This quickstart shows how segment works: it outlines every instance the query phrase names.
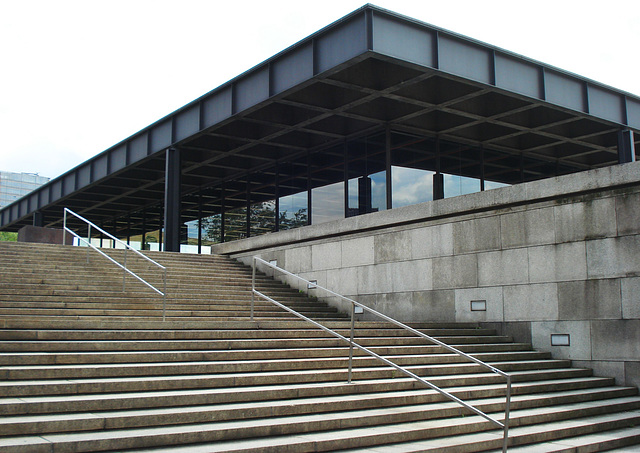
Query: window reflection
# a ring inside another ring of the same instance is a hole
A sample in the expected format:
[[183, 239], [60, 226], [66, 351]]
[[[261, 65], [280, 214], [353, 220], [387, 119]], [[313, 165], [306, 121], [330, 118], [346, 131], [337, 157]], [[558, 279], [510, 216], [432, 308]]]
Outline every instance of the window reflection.
[[307, 225], [308, 221], [307, 204], [307, 192], [301, 192], [280, 198], [279, 203], [279, 230], [285, 230], [295, 228]]
[[469, 177], [446, 174], [444, 176], [444, 194], [445, 198], [455, 197], [456, 196], [478, 192], [481, 190], [480, 181], [479, 179]]
[[433, 200], [433, 176], [436, 172], [425, 170], [395, 166], [392, 166], [392, 204], [393, 208], [411, 205]]
[[222, 242], [222, 214], [215, 214], [213, 215], [202, 219], [201, 225], [202, 233], [202, 245], [210, 245]]
[[494, 181], [491, 181], [485, 180], [485, 190], [489, 190], [504, 187], [510, 186], [510, 184], [503, 183]]
[[246, 238], [247, 233], [246, 214], [246, 206], [228, 211], [225, 217], [225, 227], [224, 232], [225, 242]]
[[344, 184], [340, 182], [312, 189], [312, 224], [318, 224], [344, 218]]
[[271, 200], [254, 204], [250, 207], [250, 231], [251, 237], [253, 237], [275, 231], [275, 200]]
[[[391, 207], [400, 207], [431, 201], [437, 196], [448, 198], [506, 186], [526, 179], [525, 169], [539, 164], [495, 150], [397, 131], [381, 132], [332, 145], [328, 148], [293, 154], [289, 160], [284, 154], [274, 166], [249, 175], [247, 181], [225, 181], [224, 185], [209, 188], [203, 194], [208, 206], [201, 212], [218, 213], [202, 219], [200, 244], [204, 245], [256, 236], [279, 230], [286, 230], [308, 225], [310, 220], [316, 224], [387, 209], [387, 189], [390, 184]], [[183, 240], [191, 245], [197, 240], [197, 221], [187, 223]], [[386, 179], [389, 164], [391, 181]], [[251, 204], [248, 214], [246, 204], [248, 199]], [[191, 206], [198, 206], [195, 199]], [[309, 187], [311, 193], [309, 206]]]

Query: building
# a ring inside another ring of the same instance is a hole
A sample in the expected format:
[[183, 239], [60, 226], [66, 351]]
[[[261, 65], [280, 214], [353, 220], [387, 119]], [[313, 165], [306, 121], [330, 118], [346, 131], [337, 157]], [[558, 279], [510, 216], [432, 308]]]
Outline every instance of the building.
[[0, 171], [0, 208], [7, 206], [26, 195], [49, 181], [49, 178], [30, 173], [19, 173]]
[[590, 366], [627, 384], [640, 384], [640, 171], [635, 152], [640, 140], [640, 97], [373, 6], [366, 5], [146, 128], [0, 211], [0, 229], [15, 230], [27, 224], [60, 228], [65, 206], [125, 238], [153, 233], [168, 251], [178, 251], [181, 244], [213, 245], [213, 251], [248, 261], [258, 254], [403, 320], [470, 321], [489, 323], [536, 347]]

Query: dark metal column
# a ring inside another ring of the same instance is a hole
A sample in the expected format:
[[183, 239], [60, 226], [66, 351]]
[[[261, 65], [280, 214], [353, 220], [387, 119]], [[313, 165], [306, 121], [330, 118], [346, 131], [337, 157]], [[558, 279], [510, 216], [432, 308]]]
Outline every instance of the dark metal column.
[[275, 198], [275, 232], [278, 232], [280, 229], [280, 169], [279, 164], [280, 163], [276, 162], [275, 179], [275, 194], [274, 192]]
[[251, 237], [251, 187], [250, 178], [248, 174], [247, 176], [246, 199], [246, 236], [247, 238]]
[[635, 160], [634, 132], [630, 130], [622, 130], [618, 132], [618, 159], [620, 164], [625, 163], [634, 162]]
[[347, 218], [350, 216], [349, 211], [349, 170], [348, 149], [348, 145], [345, 139], [343, 146], [343, 168], [344, 190], [344, 217]]
[[436, 138], [436, 172], [433, 176], [433, 200], [444, 199], [444, 177], [441, 172], [440, 151], [440, 143], [439, 138]]
[[312, 225], [312, 214], [313, 216], [312, 207], [312, 192], [311, 169], [311, 155], [307, 150], [307, 213], [308, 217], [307, 221], [307, 225]]
[[198, 242], [198, 254], [201, 254], [202, 244], [202, 191], [200, 191], [198, 197], [198, 234], [197, 238]]
[[221, 196], [221, 213], [220, 234], [220, 242], [223, 243], [225, 242], [226, 215], [225, 208], [225, 185], [223, 182], [221, 190], [222, 193]]
[[146, 240], [147, 226], [146, 222], [147, 218], [146, 213], [146, 209], [143, 209], [142, 214], [142, 223], [141, 244], [141, 248], [142, 250], [146, 250]]
[[359, 215], [361, 215], [372, 212], [372, 180], [367, 176], [363, 176], [358, 179], [358, 211]]
[[181, 178], [181, 159], [180, 150], [175, 148], [169, 148], [166, 152], [165, 191], [164, 225], [165, 227], [164, 247], [165, 251], [176, 252], [180, 252], [180, 214], [181, 200], [180, 196]]
[[42, 212], [40, 211], [35, 211], [33, 214], [33, 226], [38, 227], [44, 227], [44, 216]]
[[390, 129], [388, 126], [386, 130], [385, 145], [385, 150], [386, 172], [386, 209], [392, 209], [392, 180], [391, 157], [391, 134]]

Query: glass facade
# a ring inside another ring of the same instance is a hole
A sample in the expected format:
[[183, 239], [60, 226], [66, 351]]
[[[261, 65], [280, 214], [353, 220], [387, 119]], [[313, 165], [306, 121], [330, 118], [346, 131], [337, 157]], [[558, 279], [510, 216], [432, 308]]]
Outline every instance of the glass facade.
[[[517, 154], [465, 144], [451, 142], [435, 137], [425, 137], [405, 131], [383, 130], [322, 148], [284, 153], [255, 171], [250, 170], [227, 177], [217, 185], [205, 187], [182, 198], [183, 226], [181, 233], [181, 250], [196, 253], [208, 253], [207, 248], [212, 245], [310, 225], [319, 224], [350, 217], [493, 189], [540, 178], [542, 173], [549, 175], [570, 173], [571, 169]], [[162, 241], [162, 205], [147, 210], [142, 216], [145, 233], [144, 247], [155, 249]]]
[[40, 176], [36, 174], [26, 173], [17, 173], [0, 171], [0, 208], [10, 204], [44, 184], [48, 182], [49, 178]]
[[349, 217], [487, 190], [521, 182], [524, 173], [516, 168], [523, 158], [500, 152], [399, 131], [384, 130], [322, 149], [300, 152], [281, 159], [257, 173], [249, 174], [226, 182], [219, 186], [206, 188], [188, 203], [197, 204], [200, 220], [191, 220], [185, 224], [184, 244], [206, 246], [314, 224], [319, 224]]

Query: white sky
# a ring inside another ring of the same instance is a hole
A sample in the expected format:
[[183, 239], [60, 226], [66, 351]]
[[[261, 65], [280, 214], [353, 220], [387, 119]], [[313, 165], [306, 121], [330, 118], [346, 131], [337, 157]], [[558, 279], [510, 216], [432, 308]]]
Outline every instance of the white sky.
[[[56, 177], [280, 51], [363, 5], [365, 0], [283, 1], [121, 0], [0, 0], [0, 171], [36, 172], [43, 176]], [[635, 51], [640, 44], [640, 0], [540, 0], [534, 1], [512, 0], [376, 0], [373, 4], [526, 56], [640, 96], [640, 59]]]

